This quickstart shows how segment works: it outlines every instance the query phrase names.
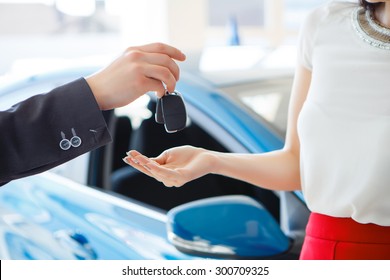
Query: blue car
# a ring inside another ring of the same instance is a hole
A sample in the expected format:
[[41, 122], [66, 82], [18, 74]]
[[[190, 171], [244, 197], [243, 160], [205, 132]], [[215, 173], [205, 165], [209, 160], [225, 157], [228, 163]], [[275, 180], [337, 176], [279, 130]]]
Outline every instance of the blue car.
[[[293, 75], [260, 73], [248, 79], [219, 79], [218, 84], [198, 73], [184, 72], [176, 89], [181, 92], [186, 104], [188, 117], [186, 129], [175, 133], [166, 133], [163, 125], [156, 123], [154, 117], [156, 102], [154, 94], [144, 96], [127, 107], [104, 112], [107, 123], [113, 137], [113, 142], [45, 173], [10, 182], [0, 189], [0, 259], [173, 259], [298, 259], [309, 212], [300, 192], [278, 192], [262, 189], [244, 182], [218, 175], [208, 175], [188, 183], [180, 188], [166, 188], [159, 182], [124, 164], [121, 160], [129, 149], [135, 149], [149, 156], [155, 156], [168, 148], [181, 145], [192, 145], [225, 152], [260, 153], [282, 148], [285, 132], [287, 107]], [[56, 86], [96, 71], [99, 67], [89, 66], [55, 70], [0, 83], [0, 109], [6, 109], [15, 103], [34, 94], [45, 92]]]

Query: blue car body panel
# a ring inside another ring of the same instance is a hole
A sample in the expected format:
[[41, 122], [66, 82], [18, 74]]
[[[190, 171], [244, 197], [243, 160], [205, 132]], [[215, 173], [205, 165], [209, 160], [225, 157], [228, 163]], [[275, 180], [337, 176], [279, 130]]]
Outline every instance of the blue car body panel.
[[[0, 225], [3, 234], [2, 258], [33, 259], [37, 258], [52, 259], [183, 259], [191, 259], [191, 257], [176, 250], [167, 240], [165, 220], [166, 216], [162, 213], [91, 188], [88, 188], [50, 173], [46, 173], [28, 178], [13, 181], [2, 188], [0, 194], [0, 202], [3, 214]], [[72, 245], [69, 238], [63, 237], [76, 233], [84, 237], [88, 242], [88, 248], [79, 247], [82, 242], [76, 242]]]

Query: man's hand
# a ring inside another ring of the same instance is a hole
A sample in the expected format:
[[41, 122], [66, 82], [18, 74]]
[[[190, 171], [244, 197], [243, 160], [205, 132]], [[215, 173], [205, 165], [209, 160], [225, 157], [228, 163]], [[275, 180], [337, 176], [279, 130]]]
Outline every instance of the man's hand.
[[147, 92], [152, 91], [156, 92], [159, 97], [162, 97], [165, 93], [164, 83], [169, 92], [174, 91], [180, 72], [179, 68], [175, 61], [185, 61], [185, 55], [179, 50], [171, 46], [160, 43], [155, 43], [136, 47], [130, 47], [120, 56], [104, 69], [86, 78], [86, 80], [90, 87], [94, 95], [101, 110], [107, 110], [127, 105], [139, 97]]

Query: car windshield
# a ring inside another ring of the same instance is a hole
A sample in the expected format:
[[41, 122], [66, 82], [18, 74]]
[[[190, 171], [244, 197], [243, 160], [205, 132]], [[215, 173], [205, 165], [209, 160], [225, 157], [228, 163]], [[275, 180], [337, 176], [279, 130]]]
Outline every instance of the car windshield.
[[[254, 118], [263, 123], [268, 123], [280, 136], [284, 137], [286, 132], [288, 107], [296, 61], [296, 47], [293, 45], [286, 45], [265, 51], [263, 49], [243, 47], [210, 48], [204, 51], [200, 64], [200, 75], [210, 81], [225, 94], [227, 95], [249, 112]], [[235, 67], [224, 61], [223, 57], [219, 57], [221, 52], [225, 52], [229, 56], [231, 60], [241, 61], [246, 57], [245, 67]], [[208, 65], [225, 65], [218, 68], [212, 68]], [[254, 57], [257, 57], [257, 62], [253, 63]], [[252, 53], [248, 58], [247, 52]]]

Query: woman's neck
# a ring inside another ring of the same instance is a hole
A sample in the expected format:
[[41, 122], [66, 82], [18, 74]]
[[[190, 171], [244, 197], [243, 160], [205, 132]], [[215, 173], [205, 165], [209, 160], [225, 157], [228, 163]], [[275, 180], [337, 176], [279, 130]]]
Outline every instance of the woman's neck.
[[388, 28], [390, 28], [390, 2], [384, 2], [375, 9], [375, 17], [380, 23], [382, 25]]

